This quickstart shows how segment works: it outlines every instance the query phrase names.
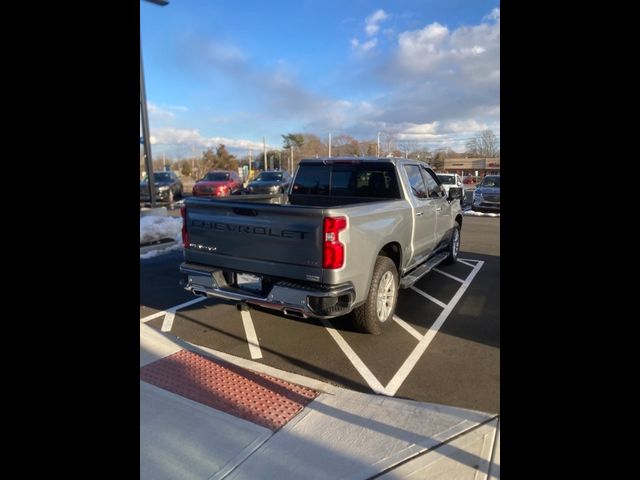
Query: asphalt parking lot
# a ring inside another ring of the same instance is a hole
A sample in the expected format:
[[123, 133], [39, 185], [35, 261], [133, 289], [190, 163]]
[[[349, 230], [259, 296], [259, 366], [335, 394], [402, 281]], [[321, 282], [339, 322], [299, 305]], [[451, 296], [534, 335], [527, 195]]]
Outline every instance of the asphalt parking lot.
[[252, 307], [249, 312], [241, 312], [230, 302], [196, 297], [180, 288], [178, 267], [183, 257], [179, 251], [140, 261], [140, 319], [149, 325], [195, 344], [259, 362], [278, 368], [363, 392], [371, 392], [495, 413], [499, 413], [500, 297], [500, 218], [464, 217], [461, 250], [457, 264], [439, 268], [429, 273], [412, 288], [401, 291], [395, 317], [380, 337], [354, 332], [348, 315], [327, 321], [289, 318], [270, 310]]

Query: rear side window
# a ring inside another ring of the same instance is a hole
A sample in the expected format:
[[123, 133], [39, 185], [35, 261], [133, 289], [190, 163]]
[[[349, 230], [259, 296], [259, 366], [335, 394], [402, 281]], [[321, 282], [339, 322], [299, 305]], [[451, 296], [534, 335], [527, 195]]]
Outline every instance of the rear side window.
[[297, 194], [328, 195], [331, 169], [323, 165], [304, 165], [299, 168], [293, 188], [292, 193]]
[[399, 190], [394, 168], [392, 164], [366, 163], [354, 164], [314, 165], [301, 165], [297, 174], [292, 191], [293, 194], [314, 194], [338, 196], [381, 198], [400, 198]]

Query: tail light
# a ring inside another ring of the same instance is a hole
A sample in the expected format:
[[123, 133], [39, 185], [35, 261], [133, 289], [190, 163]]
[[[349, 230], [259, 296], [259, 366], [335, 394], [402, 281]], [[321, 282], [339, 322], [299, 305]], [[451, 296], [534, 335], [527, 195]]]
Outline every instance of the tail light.
[[323, 268], [328, 269], [334, 269], [341, 268], [344, 263], [345, 246], [339, 240], [339, 232], [345, 230], [347, 225], [346, 217], [325, 217], [323, 224]]
[[183, 221], [182, 230], [182, 238], [183, 246], [184, 248], [188, 248], [190, 241], [189, 243], [189, 238], [187, 230], [187, 215], [186, 206], [181, 206], [180, 210]]

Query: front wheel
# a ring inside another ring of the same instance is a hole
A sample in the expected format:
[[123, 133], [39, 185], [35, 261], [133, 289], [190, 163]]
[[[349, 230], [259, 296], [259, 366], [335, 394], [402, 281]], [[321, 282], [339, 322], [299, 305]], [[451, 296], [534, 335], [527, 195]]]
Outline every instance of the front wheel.
[[461, 228], [457, 221], [454, 224], [451, 241], [448, 250], [449, 256], [442, 262], [445, 264], [451, 264], [455, 263], [459, 252], [460, 244], [460, 234]]
[[384, 326], [389, 324], [394, 314], [398, 296], [398, 273], [394, 263], [389, 257], [378, 256], [375, 263], [374, 270], [367, 298], [364, 303], [354, 309], [354, 321], [357, 328], [366, 333], [377, 335], [381, 334]]

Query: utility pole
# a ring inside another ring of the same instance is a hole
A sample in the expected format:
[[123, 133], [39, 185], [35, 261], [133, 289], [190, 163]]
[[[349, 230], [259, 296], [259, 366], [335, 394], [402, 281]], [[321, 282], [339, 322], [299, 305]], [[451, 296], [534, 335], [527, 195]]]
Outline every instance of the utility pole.
[[264, 165], [264, 169], [265, 171], [268, 170], [267, 165], [267, 160], [266, 147], [265, 138], [263, 135], [263, 147]]
[[194, 176], [195, 174], [195, 147], [192, 146], [192, 164], [191, 175]]
[[378, 132], [377, 137], [377, 157], [381, 156], [380, 155], [380, 132]]
[[328, 156], [331, 157], [331, 139], [332, 141], [331, 133], [329, 133], [329, 152]]
[[293, 144], [290, 144], [290, 173], [293, 177]]

